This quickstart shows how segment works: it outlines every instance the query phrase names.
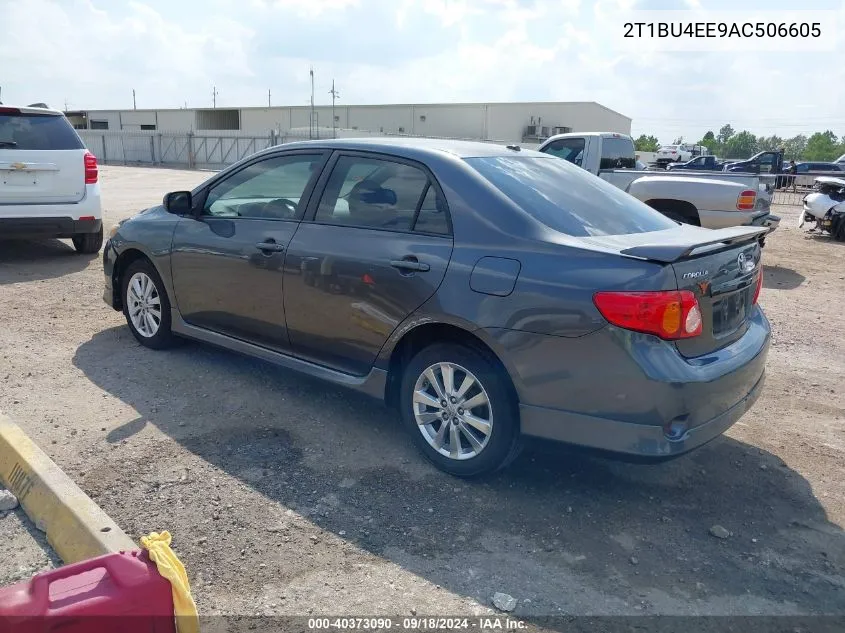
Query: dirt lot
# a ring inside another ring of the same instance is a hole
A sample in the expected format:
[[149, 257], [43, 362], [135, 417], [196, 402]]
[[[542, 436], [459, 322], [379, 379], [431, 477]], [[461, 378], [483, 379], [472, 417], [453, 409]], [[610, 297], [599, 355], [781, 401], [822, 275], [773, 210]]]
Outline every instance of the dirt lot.
[[[102, 267], [99, 257], [77, 256], [64, 241], [0, 245], [0, 408], [20, 423], [49, 454], [133, 536], [167, 528], [191, 576], [199, 609], [205, 614], [451, 614], [484, 612], [494, 591], [517, 597], [516, 615], [585, 614], [845, 614], [845, 336], [845, 246], [795, 230], [797, 209], [778, 207], [785, 223], [764, 249], [765, 285], [761, 301], [775, 329], [766, 387], [757, 405], [722, 439], [682, 459], [663, 465], [629, 465], [562, 450], [527, 450], [509, 470], [483, 482], [463, 482], [439, 473], [421, 461], [389, 412], [365, 398], [259, 362], [199, 344], [159, 353], [138, 346], [119, 315], [102, 304]], [[208, 174], [106, 166], [102, 171], [107, 225], [159, 200], [165, 191], [193, 186]], [[708, 531], [717, 523], [732, 533], [724, 540]]]

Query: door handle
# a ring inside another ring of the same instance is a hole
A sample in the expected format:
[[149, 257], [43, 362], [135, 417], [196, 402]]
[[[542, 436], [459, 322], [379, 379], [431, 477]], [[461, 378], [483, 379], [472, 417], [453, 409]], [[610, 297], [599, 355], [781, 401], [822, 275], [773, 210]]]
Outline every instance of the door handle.
[[415, 258], [407, 258], [400, 260], [392, 260], [390, 263], [391, 266], [400, 270], [426, 272], [430, 270], [430, 266], [426, 263], [420, 262]]
[[259, 250], [266, 252], [279, 252], [284, 251], [285, 247], [283, 245], [273, 242], [261, 242], [256, 244], [255, 247]]

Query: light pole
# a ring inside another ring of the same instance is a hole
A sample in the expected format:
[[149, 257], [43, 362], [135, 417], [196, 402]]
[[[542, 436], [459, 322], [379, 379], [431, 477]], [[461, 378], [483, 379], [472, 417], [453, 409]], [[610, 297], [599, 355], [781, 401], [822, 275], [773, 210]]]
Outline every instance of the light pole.
[[332, 88], [329, 92], [332, 96], [332, 118], [333, 138], [336, 138], [336, 129], [335, 104], [335, 100], [341, 97], [335, 87], [335, 82], [333, 78]]
[[309, 138], [315, 138], [314, 134], [315, 130], [315, 121], [314, 98], [314, 72], [313, 65], [310, 69], [311, 90], [310, 109], [311, 107], [310, 123]]

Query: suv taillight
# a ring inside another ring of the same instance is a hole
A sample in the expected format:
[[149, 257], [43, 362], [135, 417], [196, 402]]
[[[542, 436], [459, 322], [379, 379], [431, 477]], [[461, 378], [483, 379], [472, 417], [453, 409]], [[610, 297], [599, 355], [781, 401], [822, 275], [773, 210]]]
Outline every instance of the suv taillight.
[[97, 159], [95, 155], [89, 151], [84, 154], [85, 180], [85, 184], [96, 184], [98, 181], [98, 168]]
[[756, 192], [752, 190], [744, 190], [738, 197], [736, 207], [739, 210], [752, 210], [755, 208], [756, 196]]
[[594, 302], [599, 311], [608, 322], [625, 329], [655, 335], [666, 340], [673, 340], [696, 337], [702, 333], [702, 318], [697, 299], [691, 290], [674, 291], [599, 292], [594, 295]]

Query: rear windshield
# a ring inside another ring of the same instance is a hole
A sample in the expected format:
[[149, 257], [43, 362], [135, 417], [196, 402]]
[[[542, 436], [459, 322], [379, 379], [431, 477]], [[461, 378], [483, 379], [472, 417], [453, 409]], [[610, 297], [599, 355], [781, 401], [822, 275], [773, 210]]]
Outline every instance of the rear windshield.
[[465, 161], [523, 210], [554, 230], [576, 237], [630, 234], [664, 230], [676, 227], [675, 223], [650, 207], [612, 185], [565, 161], [554, 157], [526, 157], [505, 156], [469, 158]]
[[26, 113], [16, 114], [0, 113], [0, 149], [37, 150], [74, 150], [83, 149], [84, 145], [65, 117], [60, 115], [30, 114]]

